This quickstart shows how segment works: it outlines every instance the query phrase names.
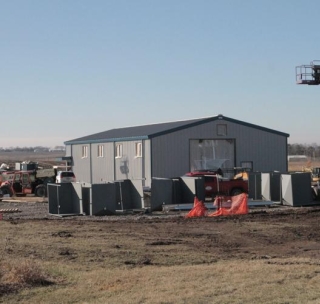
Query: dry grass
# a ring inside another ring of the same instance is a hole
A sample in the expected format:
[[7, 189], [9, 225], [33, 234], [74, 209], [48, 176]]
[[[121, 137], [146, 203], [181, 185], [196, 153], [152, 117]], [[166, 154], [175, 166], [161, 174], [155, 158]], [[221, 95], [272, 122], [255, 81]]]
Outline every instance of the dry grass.
[[288, 170], [289, 172], [302, 171], [304, 170], [304, 168], [320, 167], [320, 160], [311, 160], [307, 161], [304, 161], [288, 162]]
[[13, 284], [23, 286], [36, 286], [47, 285], [51, 283], [48, 279], [48, 277], [41, 268], [39, 263], [31, 260], [23, 260], [21, 261], [17, 261], [10, 263], [2, 265], [1, 270], [2, 275], [1, 276], [1, 282], [7, 284]]
[[319, 303], [320, 293], [318, 288], [320, 281], [319, 273], [320, 266], [308, 260], [298, 259], [284, 261], [280, 260], [266, 261], [259, 260], [255, 261], [220, 261], [215, 264], [187, 266], [161, 267], [151, 266], [134, 268], [102, 269], [86, 270], [79, 267], [65, 266], [64, 270], [60, 270], [67, 278], [68, 284], [62, 284], [58, 287], [48, 287], [35, 290], [25, 289], [21, 291], [19, 295], [10, 295], [5, 298], [6, 303], [16, 303], [17, 299], [21, 303], [148, 303], [293, 303]]
[[14, 261], [2, 262], [0, 266], [0, 296], [5, 296], [3, 295], [15, 293], [25, 288], [33, 288], [39, 286], [47, 286], [53, 284], [53, 281], [49, 280], [48, 274], [45, 274], [42, 268], [39, 263], [28, 259]]
[[[294, 222], [274, 221], [254, 221], [250, 217], [245, 221], [196, 220], [171, 222], [160, 220], [149, 221], [93, 222], [85, 222], [72, 219], [62, 220], [0, 222], [2, 256], [0, 281], [7, 289], [0, 299], [4, 303], [179, 303], [320, 303], [320, 263], [317, 255], [318, 247], [317, 240], [320, 234], [315, 235], [308, 246], [302, 237], [306, 232], [306, 239], [312, 237], [308, 221], [304, 221], [297, 226]], [[288, 237], [297, 243], [282, 244]], [[303, 256], [310, 251], [314, 258]], [[241, 246], [236, 234], [244, 240]], [[47, 284], [53, 276], [55, 284]], [[288, 251], [279, 251], [286, 246]], [[280, 245], [272, 251], [272, 246], [276, 245]], [[320, 227], [314, 226], [315, 232]]]

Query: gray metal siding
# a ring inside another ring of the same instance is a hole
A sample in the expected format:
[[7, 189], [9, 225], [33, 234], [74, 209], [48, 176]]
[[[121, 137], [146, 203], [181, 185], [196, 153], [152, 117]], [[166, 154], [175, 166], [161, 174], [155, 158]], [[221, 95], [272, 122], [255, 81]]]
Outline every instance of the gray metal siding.
[[[103, 183], [114, 180], [114, 147], [113, 143], [105, 143], [103, 144], [92, 144], [92, 173], [93, 171], [92, 178], [92, 183], [96, 184]], [[103, 155], [102, 157], [98, 157], [98, 146], [103, 146]]]
[[[261, 171], [270, 171], [272, 170], [285, 171], [287, 167], [287, 137], [281, 135], [223, 120], [218, 120], [207, 123], [161, 136], [152, 139], [152, 177], [170, 177], [181, 176], [190, 170], [189, 155], [189, 139], [234, 139], [236, 147], [235, 155], [236, 159], [236, 165], [239, 166], [241, 161], [253, 161], [254, 170]], [[227, 136], [218, 136], [216, 129], [217, 124], [227, 124]]]
[[[114, 142], [114, 148], [118, 144], [122, 144], [122, 158], [114, 158], [115, 162], [115, 176], [116, 180], [129, 179], [140, 179], [140, 180], [144, 178], [144, 166], [145, 168], [144, 159], [145, 159], [144, 154], [144, 146], [143, 141], [127, 141], [123, 142]], [[136, 143], [142, 143], [142, 157], [136, 157], [136, 153], [135, 149]]]
[[90, 145], [84, 145], [88, 147], [88, 157], [84, 158], [82, 158], [82, 146], [85, 146], [83, 145], [72, 145], [73, 166], [73, 170], [75, 174], [77, 182], [87, 182], [91, 183], [91, 179], [90, 160]]
[[151, 187], [152, 172], [151, 169], [151, 141], [149, 140], [144, 140], [143, 143], [143, 156], [144, 160], [143, 167], [145, 182], [142, 184], [147, 187]]
[[230, 128], [236, 135], [236, 165], [240, 167], [241, 161], [253, 161], [253, 170], [262, 172], [271, 171], [276, 171], [287, 172], [287, 139], [286, 137], [247, 127], [242, 126], [237, 128], [234, 126], [230, 126]]
[[184, 134], [180, 134], [187, 132], [185, 130], [174, 133], [173, 133], [152, 139], [152, 177], [176, 177], [180, 176], [189, 171], [189, 137]]
[[[77, 145], [69, 145], [68, 150], [73, 157], [74, 163], [73, 169], [75, 173], [77, 181], [99, 184], [116, 180], [128, 179], [143, 180], [147, 178], [149, 182], [143, 182], [143, 186], [151, 186], [151, 172], [150, 149], [150, 140], [143, 141], [119, 142], [123, 145], [123, 158], [115, 158], [115, 147], [117, 143], [109, 142], [111, 143], [85, 145], [81, 144]], [[142, 142], [142, 157], [136, 157], [135, 144], [138, 142]], [[82, 146], [88, 146], [88, 158], [82, 158]], [[98, 146], [103, 144], [103, 157], [98, 157]], [[121, 166], [127, 165], [125, 172]]]
[[72, 145], [67, 145], [66, 147], [66, 151], [65, 156], [72, 156]]
[[131, 160], [134, 156], [130, 154], [130, 146], [133, 144], [130, 142], [115, 142], [115, 148], [117, 144], [121, 144], [122, 146], [122, 156], [119, 158], [115, 158], [115, 179], [118, 180], [128, 179], [131, 174], [130, 166], [131, 164]]

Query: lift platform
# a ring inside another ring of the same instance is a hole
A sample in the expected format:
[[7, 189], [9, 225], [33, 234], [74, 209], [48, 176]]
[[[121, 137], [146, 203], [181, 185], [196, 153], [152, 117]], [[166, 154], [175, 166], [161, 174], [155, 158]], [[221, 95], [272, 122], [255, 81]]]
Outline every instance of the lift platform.
[[319, 85], [320, 83], [320, 60], [313, 60], [309, 65], [305, 65], [297, 66], [296, 69], [296, 83], [298, 84], [315, 85]]

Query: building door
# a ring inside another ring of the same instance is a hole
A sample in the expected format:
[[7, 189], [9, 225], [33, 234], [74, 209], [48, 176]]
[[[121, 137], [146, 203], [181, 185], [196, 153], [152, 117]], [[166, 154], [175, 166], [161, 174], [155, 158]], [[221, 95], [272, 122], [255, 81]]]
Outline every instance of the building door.
[[216, 170], [219, 168], [235, 168], [235, 139], [196, 139], [194, 140], [190, 140], [190, 171], [201, 170]]

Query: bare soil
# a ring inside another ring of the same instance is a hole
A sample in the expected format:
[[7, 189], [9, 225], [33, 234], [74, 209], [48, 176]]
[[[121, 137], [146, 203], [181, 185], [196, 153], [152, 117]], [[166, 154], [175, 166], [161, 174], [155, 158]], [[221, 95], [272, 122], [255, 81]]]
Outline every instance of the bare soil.
[[[206, 217], [189, 219], [185, 218], [186, 212], [178, 212], [105, 216], [87, 216], [57, 217], [48, 214], [48, 202], [28, 200], [0, 202], [0, 209], [19, 211], [11, 213], [3, 213], [3, 219], [0, 223], [1, 235], [0, 239], [1, 265], [20, 265], [26, 259], [38, 262], [47, 270], [46, 286], [23, 288], [10, 284], [4, 285], [0, 284], [0, 303], [187, 303], [320, 303], [320, 293], [317, 287], [320, 282], [320, 206], [304, 207], [299, 208], [279, 206], [267, 208], [252, 208], [247, 215], [214, 218]], [[240, 286], [250, 286], [250, 293], [244, 293]]]
[[108, 238], [116, 238], [120, 234], [125, 238], [143, 238], [147, 247], [175, 245], [175, 250], [179, 251], [180, 246], [199, 251], [201, 256], [209, 254], [211, 258], [231, 259], [236, 258], [260, 258], [289, 257], [320, 258], [320, 206], [304, 207], [293, 207], [277, 206], [266, 208], [251, 208], [248, 215], [211, 218], [207, 217], [201, 218], [185, 219], [186, 212], [173, 211], [169, 213], [158, 212], [151, 214], [137, 214], [106, 216], [87, 216], [59, 217], [48, 214], [48, 203], [41, 198], [19, 198], [19, 199], [0, 202], [0, 209], [4, 210], [3, 220], [15, 224], [33, 222], [50, 227], [54, 227], [68, 225], [68, 232], [79, 228], [91, 237], [96, 237], [101, 229], [108, 231]]

